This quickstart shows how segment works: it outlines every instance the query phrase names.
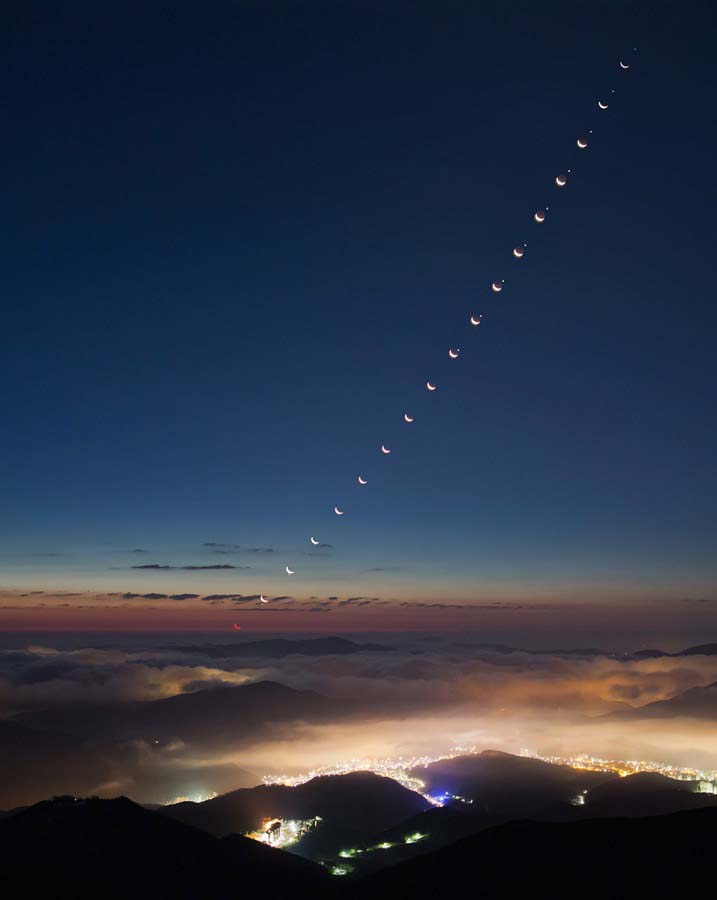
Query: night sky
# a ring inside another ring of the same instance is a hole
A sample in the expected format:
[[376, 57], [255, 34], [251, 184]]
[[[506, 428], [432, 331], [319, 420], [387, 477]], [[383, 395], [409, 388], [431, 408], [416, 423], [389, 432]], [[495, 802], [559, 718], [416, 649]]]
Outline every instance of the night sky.
[[[714, 208], [715, 86], [708, 4], [217, 2], [164, 4], [15, 4], [2, 26], [2, 303], [3, 437], [0, 446], [0, 585], [5, 589], [209, 591], [346, 597], [350, 592], [395, 601], [491, 602], [709, 600], [716, 596], [715, 390]], [[574, 140], [593, 128], [589, 150], [577, 151]], [[531, 214], [547, 204], [548, 220], [537, 227]], [[552, 180], [569, 168], [574, 170], [563, 191]], [[510, 249], [526, 241], [527, 255], [516, 263]], [[490, 281], [506, 278], [502, 294], [491, 294]], [[471, 312], [485, 315], [480, 329], [467, 324]], [[312, 549], [310, 535], [331, 546]]]

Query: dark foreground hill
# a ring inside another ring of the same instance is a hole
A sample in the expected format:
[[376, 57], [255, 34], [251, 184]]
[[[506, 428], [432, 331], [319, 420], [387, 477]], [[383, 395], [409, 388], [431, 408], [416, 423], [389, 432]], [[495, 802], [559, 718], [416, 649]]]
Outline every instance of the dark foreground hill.
[[583, 898], [673, 898], [686, 896], [708, 877], [712, 849], [717, 838], [717, 810], [705, 809], [652, 818], [588, 820], [571, 824], [521, 821], [498, 826], [429, 854], [398, 865], [356, 882], [349, 893], [352, 900], [394, 900], [398, 897], [409, 897], [413, 900], [435, 900], [435, 896], [479, 896], [488, 900], [523, 896], [548, 900]]
[[[469, 804], [453, 801], [441, 808], [432, 808], [362, 840], [343, 844], [333, 863], [349, 866], [353, 876], [361, 876], [434, 851], [458, 840], [515, 820], [516, 816], [497, 806], [492, 812], [482, 811], [479, 794], [476, 802]], [[568, 823], [597, 818], [605, 818], [657, 816], [709, 807], [717, 810], [717, 796], [705, 793], [695, 793], [695, 782], [675, 780], [656, 773], [641, 773], [622, 778], [602, 773], [591, 773], [598, 781], [583, 794], [573, 797], [573, 802], [562, 801], [534, 810], [530, 815], [531, 820]], [[518, 780], [511, 783], [508, 777], [510, 759], [502, 761], [503, 779], [501, 791], [506, 794], [512, 807], [524, 773], [521, 766], [517, 767]], [[301, 847], [308, 858], [316, 858], [308, 842]], [[558, 781], [557, 786], [559, 795], [564, 790]], [[568, 784], [572, 792], [575, 785]], [[534, 795], [529, 802], [533, 805]]]
[[[429, 853], [485, 829], [505, 822], [506, 818], [472, 813], [449, 806], [432, 808], [372, 835], [342, 842], [329, 860], [332, 865], [344, 868], [352, 877], [357, 878], [395, 865], [409, 859]], [[318, 855], [310, 837], [302, 842], [301, 853], [309, 858], [327, 860], [326, 844], [321, 845], [322, 855]]]
[[305, 860], [239, 836], [221, 840], [193, 828], [141, 808], [125, 798], [110, 800], [64, 798], [40, 803], [0, 821], [0, 869], [5, 895], [122, 900], [198, 900], [227, 900], [254, 896], [310, 898], [321, 900], [332, 892], [332, 876], [324, 869]]
[[269, 818], [308, 819], [318, 816], [323, 819], [322, 831], [350, 832], [355, 835], [377, 832], [427, 809], [430, 805], [422, 796], [403, 787], [394, 780], [369, 773], [361, 772], [344, 775], [318, 777], [296, 787], [273, 785], [238, 790], [201, 803], [187, 802], [164, 807], [161, 813], [219, 836], [235, 832], [241, 833], [257, 829], [262, 821]]

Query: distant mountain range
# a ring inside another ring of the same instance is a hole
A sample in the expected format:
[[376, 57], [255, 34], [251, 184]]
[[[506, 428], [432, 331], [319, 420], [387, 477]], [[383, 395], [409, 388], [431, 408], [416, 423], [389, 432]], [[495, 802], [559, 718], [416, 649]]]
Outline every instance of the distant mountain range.
[[143, 740], [151, 743], [178, 740], [199, 745], [209, 744], [214, 748], [228, 742], [234, 746], [253, 738], [273, 723], [286, 723], [294, 721], [323, 722], [344, 717], [351, 711], [351, 704], [330, 699], [312, 691], [300, 691], [272, 681], [260, 681], [237, 686], [220, 686], [179, 694], [158, 700], [108, 703], [97, 706], [87, 704], [33, 712], [17, 718], [35, 727], [65, 731], [85, 737], [99, 737], [120, 740]]
[[637, 651], [631, 654], [634, 659], [650, 658], [671, 657], [675, 658], [691, 656], [713, 656], [717, 655], [717, 643], [708, 643], [706, 644], [693, 646], [673, 653], [656, 649], [649, 649]]
[[669, 699], [652, 702], [639, 707], [613, 712], [601, 718], [642, 719], [659, 719], [681, 717], [689, 717], [717, 722], [717, 681], [702, 687], [694, 687]]
[[280, 658], [291, 655], [325, 656], [330, 655], [346, 655], [370, 652], [386, 652], [395, 651], [395, 647], [386, 644], [366, 643], [358, 643], [345, 638], [333, 636], [312, 639], [271, 639], [247, 642], [234, 642], [230, 644], [213, 645], [209, 644], [176, 646], [167, 649], [200, 654], [214, 658], [244, 657], [251, 658]]
[[710, 643], [694, 646], [672, 653], [658, 649], [648, 649], [636, 651], [629, 653], [618, 653], [598, 648], [571, 648], [531, 649], [500, 644], [459, 642], [455, 646], [468, 650], [481, 650], [505, 655], [518, 653], [541, 656], [579, 657], [589, 658], [594, 657], [608, 657], [621, 660], [630, 659], [641, 659], [665, 657], [706, 656], [717, 655], [717, 643]]

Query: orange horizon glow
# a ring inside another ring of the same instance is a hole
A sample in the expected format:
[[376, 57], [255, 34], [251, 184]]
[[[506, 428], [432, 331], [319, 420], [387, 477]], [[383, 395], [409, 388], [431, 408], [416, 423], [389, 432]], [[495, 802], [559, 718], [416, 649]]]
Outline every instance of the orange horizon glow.
[[[694, 635], [704, 633], [708, 641], [713, 634], [714, 614], [709, 603], [676, 601], [611, 601], [599, 603], [592, 601], [559, 599], [552, 603], [481, 599], [473, 607], [449, 601], [438, 607], [402, 606], [397, 600], [383, 606], [342, 606], [324, 601], [324, 612], [307, 611], [319, 601], [298, 600], [291, 606], [246, 607], [240, 604], [215, 606], [199, 601], [139, 601], [110, 598], [101, 594], [84, 593], [70, 601], [62, 597], [37, 595], [32, 597], [0, 592], [0, 632], [137, 632], [206, 632], [248, 635], [255, 633], [305, 633], [322, 634], [360, 632], [460, 632], [487, 633], [520, 631], [545, 636], [568, 629], [590, 641], [594, 633], [615, 634], [622, 631], [654, 633], [658, 630], [672, 636], [670, 643], [674, 645], [695, 643]], [[240, 633], [233, 629], [234, 622], [240, 626]]]

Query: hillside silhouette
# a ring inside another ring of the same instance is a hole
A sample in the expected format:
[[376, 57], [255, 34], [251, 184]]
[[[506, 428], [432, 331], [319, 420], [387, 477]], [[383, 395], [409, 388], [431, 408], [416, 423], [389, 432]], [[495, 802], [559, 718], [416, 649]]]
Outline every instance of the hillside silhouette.
[[[490, 752], [471, 759], [475, 765], [468, 765], [464, 757], [450, 773], [458, 774], [464, 787], [468, 785], [467, 775], [473, 779], [472, 784], [478, 788], [472, 803], [450, 800], [441, 808], [433, 807], [363, 839], [343, 842], [342, 847], [360, 848], [361, 852], [350, 857], [354, 875], [364, 875], [431, 852], [463, 838], [518, 819], [528, 818], [538, 821], [571, 823], [594, 818], [640, 817], [661, 815], [704, 808], [717, 808], [717, 797], [707, 793], [695, 793], [695, 782], [675, 780], [656, 773], [641, 773], [622, 778], [610, 773], [585, 772], [501, 753]], [[302, 850], [309, 858], [319, 858], [309, 843], [303, 843]], [[578, 799], [576, 788], [589, 783], [591, 788], [582, 788]], [[535, 782], [525, 796], [526, 782]], [[329, 844], [319, 847], [325, 853]], [[341, 865], [341, 857], [333, 861]]]
[[590, 790], [585, 797], [585, 805], [576, 809], [585, 817], [593, 818], [600, 816], [623, 816], [632, 817], [661, 815], [705, 807], [717, 807], [717, 796], [709, 794], [694, 792], [694, 783], [669, 778], [657, 773], [638, 773], [618, 780], [602, 783]]
[[601, 898], [675, 898], [695, 889], [702, 883], [717, 833], [717, 810], [707, 809], [664, 816], [634, 819], [602, 819], [568, 823], [518, 821], [496, 827], [357, 881], [348, 895], [355, 900], [395, 900], [398, 896], [417, 900], [433, 900], [437, 897], [475, 891], [488, 900], [526, 896], [548, 900], [572, 900], [576, 897]]
[[213, 747], [223, 742], [239, 743], [255, 739], [273, 724], [297, 721], [322, 722], [339, 718], [348, 711], [349, 705], [323, 696], [313, 691], [293, 689], [277, 682], [260, 681], [237, 686], [221, 686], [184, 693], [156, 700], [107, 703], [100, 705], [87, 704], [37, 711], [21, 718], [33, 727], [62, 730], [84, 737], [121, 740], [144, 740], [149, 742], [179, 740], [199, 746], [208, 745]]
[[387, 644], [365, 643], [358, 643], [349, 639], [337, 636], [327, 636], [318, 638], [302, 639], [273, 638], [256, 641], [235, 642], [231, 644], [208, 644], [179, 646], [170, 648], [183, 652], [197, 652], [212, 658], [246, 657], [251, 658], [281, 658], [292, 655], [322, 656], [331, 655], [348, 655], [365, 652], [392, 652], [396, 648]]
[[488, 750], [479, 754], [462, 756], [436, 762], [426, 767], [418, 767], [412, 772], [425, 783], [430, 794], [441, 795], [447, 792], [473, 800], [473, 811], [515, 817], [530, 816], [556, 803], [569, 802], [580, 792], [607, 780], [616, 779], [617, 775], [580, 770], [553, 764], [529, 757], [521, 757], [498, 751]]
[[607, 715], [611, 717], [634, 720], [641, 719], [655, 719], [685, 717], [711, 721], [717, 721], [717, 682], [712, 682], [710, 685], [693, 687], [671, 698], [652, 702], [641, 706], [614, 712]]
[[680, 651], [670, 652], [657, 649], [648, 649], [636, 651], [632, 654], [632, 658], [639, 659], [669, 657], [674, 658], [694, 656], [712, 656], [717, 655], [717, 643], [708, 643], [706, 644], [691, 646]]
[[333, 886], [329, 872], [313, 863], [237, 835], [222, 841], [204, 832], [144, 809], [125, 798], [110, 800], [64, 798], [42, 802], [0, 821], [0, 863], [3, 885], [9, 896], [27, 895], [65, 897], [152, 900], [190, 900], [260, 895], [277, 897], [285, 894], [300, 898], [322, 898], [329, 895]]
[[318, 777], [295, 787], [280, 785], [263, 785], [248, 789], [241, 789], [201, 803], [186, 802], [163, 807], [161, 813], [219, 836], [235, 832], [241, 833], [256, 829], [263, 819], [275, 817], [305, 819], [319, 816], [323, 819], [322, 831], [332, 844], [332, 830], [359, 836], [382, 830], [430, 807], [429, 803], [420, 795], [403, 787], [394, 780], [369, 773], [356, 772], [351, 774]]

